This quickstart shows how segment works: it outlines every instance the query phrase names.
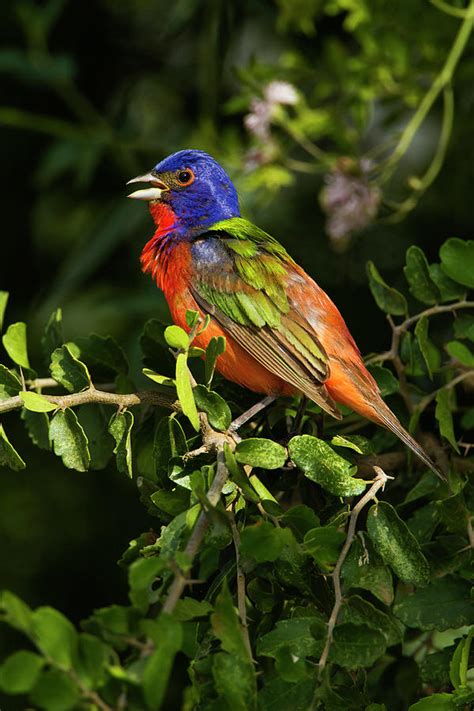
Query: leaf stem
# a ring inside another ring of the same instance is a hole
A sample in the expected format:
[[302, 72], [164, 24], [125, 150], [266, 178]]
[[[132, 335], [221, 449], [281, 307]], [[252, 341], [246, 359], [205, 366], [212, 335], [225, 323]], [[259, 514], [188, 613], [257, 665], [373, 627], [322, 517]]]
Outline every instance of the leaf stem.
[[443, 66], [423, 98], [418, 108], [403, 131], [399, 141], [388, 161], [383, 179], [384, 183], [391, 177], [399, 162], [410, 146], [416, 134], [442, 90], [451, 82], [455, 69], [470, 36], [474, 21], [474, 0], [470, 0], [469, 5], [465, 12], [464, 18], [449, 53]]

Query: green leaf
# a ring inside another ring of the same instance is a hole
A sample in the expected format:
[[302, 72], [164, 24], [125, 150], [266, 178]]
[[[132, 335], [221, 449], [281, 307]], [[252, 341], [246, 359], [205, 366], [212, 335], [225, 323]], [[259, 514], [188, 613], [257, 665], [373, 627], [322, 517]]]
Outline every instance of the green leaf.
[[5, 312], [9, 296], [9, 293], [5, 291], [0, 291], [0, 331], [2, 331]]
[[406, 626], [423, 630], [446, 630], [451, 628], [455, 629], [465, 625], [470, 625], [474, 623], [474, 603], [470, 595], [470, 585], [468, 581], [450, 576], [446, 576], [431, 583], [426, 587], [406, 596], [394, 605], [394, 613]]
[[0, 689], [7, 694], [19, 694], [29, 692], [33, 687], [38, 679], [41, 670], [45, 663], [44, 659], [35, 653], [25, 650], [21, 650], [13, 654], [6, 659], [0, 667]]
[[227, 403], [220, 395], [213, 391], [208, 390], [204, 385], [197, 385], [193, 390], [193, 392], [197, 408], [207, 414], [210, 425], [214, 428], [220, 431], [226, 431], [230, 425], [232, 417], [230, 409]]
[[256, 651], [258, 656], [265, 656], [277, 658], [278, 654], [286, 646], [294, 656], [302, 658], [308, 657], [317, 657], [322, 651], [324, 644], [320, 639], [316, 639], [313, 633], [315, 629], [321, 630], [321, 638], [325, 632], [326, 622], [322, 616], [307, 616], [303, 617], [295, 617], [278, 621], [274, 629], [257, 639]]
[[239, 488], [247, 499], [256, 502], [260, 501], [260, 497], [254, 488], [250, 484], [249, 479], [241, 467], [236, 460], [234, 454], [227, 443], [224, 443], [224, 450], [225, 462], [229, 472], [230, 478]]
[[179, 353], [176, 360], [176, 385], [178, 397], [183, 412], [188, 418], [195, 431], [199, 431], [199, 419], [190, 379], [190, 374], [187, 363], [187, 358], [185, 353]]
[[173, 617], [179, 621], [183, 622], [201, 617], [206, 617], [213, 609], [212, 605], [205, 600], [199, 601], [189, 597], [184, 597], [179, 600], [173, 612]]
[[450, 356], [458, 360], [461, 364], [465, 365], [470, 368], [474, 368], [474, 355], [467, 345], [459, 341], [449, 341], [445, 347]]
[[0, 611], [2, 614], [2, 620], [12, 627], [30, 636], [32, 620], [32, 610], [21, 599], [9, 591], [0, 591]]
[[14, 363], [24, 368], [30, 368], [27, 351], [26, 330], [26, 324], [23, 322], [17, 322], [9, 326], [2, 338], [2, 341], [6, 351]]
[[18, 471], [25, 468], [26, 464], [10, 443], [2, 425], [0, 423], [0, 466], [7, 466], [14, 471]]
[[440, 249], [441, 266], [443, 270], [450, 278], [459, 283], [470, 288], [474, 288], [474, 241], [465, 241], [458, 238], [451, 238], [444, 243]]
[[311, 555], [317, 564], [323, 572], [330, 572], [337, 561], [341, 547], [345, 539], [345, 533], [339, 530], [334, 526], [315, 527], [304, 536], [304, 544], [305, 548]]
[[206, 349], [205, 364], [205, 382], [208, 387], [211, 385], [216, 364], [217, 358], [225, 352], [226, 344], [225, 336], [220, 336], [211, 338]]
[[369, 286], [376, 302], [380, 309], [386, 313], [393, 315], [405, 315], [407, 312], [407, 305], [405, 297], [395, 289], [388, 286], [379, 273], [373, 262], [369, 261], [367, 264], [367, 273], [369, 281]]
[[49, 419], [46, 413], [37, 413], [24, 409], [21, 411], [21, 417], [25, 423], [28, 434], [33, 443], [38, 447], [47, 451], [51, 451], [51, 442], [49, 434]]
[[425, 316], [417, 322], [415, 329], [415, 335], [430, 377], [431, 379], [433, 373], [439, 369], [441, 362], [441, 356], [439, 351], [428, 336], [429, 321]]
[[431, 305], [436, 303], [440, 300], [441, 296], [438, 288], [430, 276], [429, 265], [423, 252], [418, 246], [412, 246], [407, 250], [406, 257], [406, 265], [404, 269], [405, 276], [409, 284], [410, 290], [414, 297], [425, 304]]
[[61, 457], [64, 465], [68, 468], [80, 471], [86, 471], [90, 463], [90, 456], [87, 439], [83, 429], [79, 423], [76, 415], [69, 407], [63, 411], [59, 410], [53, 417], [50, 426], [50, 436], [53, 443], [53, 449], [56, 455]]
[[226, 579], [224, 579], [223, 585], [216, 599], [214, 612], [211, 616], [211, 623], [214, 634], [220, 641], [222, 649], [234, 657], [243, 661], [253, 673], [252, 663], [247, 650], [242, 632], [242, 628], [229, 591]]
[[65, 670], [70, 670], [73, 666], [77, 650], [78, 636], [76, 630], [69, 620], [58, 611], [50, 607], [40, 607], [32, 613], [32, 629], [35, 642], [38, 647], [45, 656], [53, 661], [55, 665]]
[[86, 365], [73, 355], [72, 348], [74, 344], [66, 344], [57, 349], [52, 353], [50, 369], [53, 379], [62, 385], [70, 392], [78, 392], [89, 387], [91, 383], [90, 375]]
[[167, 343], [170, 347], [174, 349], [186, 351], [189, 346], [189, 336], [184, 329], [180, 327], [175, 325], [171, 325], [166, 328], [164, 333], [165, 339]]
[[[76, 413], [80, 424], [83, 428], [88, 441], [88, 446], [91, 459], [90, 468], [94, 470], [100, 470], [106, 467], [112, 456], [114, 449], [114, 441], [108, 430], [109, 420], [108, 414], [109, 409], [95, 403], [88, 403], [79, 407]], [[107, 416], [104, 411], [106, 409]]]
[[367, 455], [373, 453], [373, 449], [369, 440], [361, 435], [336, 435], [331, 440], [331, 445], [351, 449], [359, 454], [363, 454]]
[[302, 540], [307, 532], [312, 529], [317, 528], [320, 524], [320, 520], [313, 510], [313, 509], [303, 504], [299, 505], [293, 506], [285, 512], [281, 518], [282, 522], [289, 526], [297, 536], [298, 540]]
[[474, 628], [471, 628], [466, 638], [460, 640], [452, 657], [449, 669], [451, 683], [455, 689], [461, 691], [468, 685], [468, 673], [470, 654], [471, 645], [474, 634]]
[[286, 681], [281, 678], [276, 676], [267, 679], [264, 686], [260, 691], [258, 695], [259, 707], [262, 711], [308, 711], [311, 707], [313, 703], [315, 692], [315, 683], [314, 679], [303, 678], [295, 683]]
[[256, 689], [253, 677], [248, 668], [241, 659], [235, 659], [231, 655], [223, 653], [218, 653], [212, 657], [212, 671], [216, 690], [219, 695], [217, 708], [228, 708], [234, 711], [255, 711], [256, 707], [255, 703]]
[[457, 453], [459, 453], [459, 449], [454, 431], [453, 419], [451, 406], [452, 394], [448, 389], [440, 389], [436, 395], [436, 402], [435, 415], [439, 425], [441, 435], [448, 440]]
[[454, 281], [445, 274], [441, 267], [441, 265], [436, 263], [429, 266], [429, 271], [431, 279], [436, 285], [441, 295], [441, 301], [446, 302], [460, 299], [464, 297], [466, 290], [464, 287]]
[[147, 632], [155, 644], [155, 650], [146, 661], [142, 683], [145, 700], [148, 708], [154, 710], [160, 708], [164, 697], [173, 665], [174, 659], [182, 644], [182, 626], [176, 619], [162, 612], [157, 620], [147, 620]]
[[76, 339], [75, 343], [79, 349], [79, 358], [85, 361], [91, 366], [100, 366], [118, 374], [126, 374], [129, 368], [127, 359], [123, 350], [111, 336], [103, 336], [93, 333], [86, 337], [80, 337]]
[[148, 610], [151, 585], [155, 581], [156, 577], [166, 569], [168, 562], [160, 557], [155, 556], [147, 558], [139, 558], [132, 563], [129, 568], [129, 584], [130, 588], [129, 595], [131, 601], [134, 607], [144, 613]]
[[88, 634], [80, 634], [78, 638], [78, 646], [77, 659], [75, 665], [75, 669], [79, 677], [85, 686], [93, 689], [103, 685], [107, 678], [107, 669], [112, 650], [111, 650], [99, 639], [95, 636]]
[[40, 394], [32, 391], [21, 391], [19, 395], [26, 409], [33, 412], [42, 413], [49, 412], [55, 410], [58, 406], [50, 402]]
[[387, 368], [377, 365], [369, 365], [368, 370], [375, 379], [382, 395], [384, 397], [399, 391], [399, 383], [391, 371]]
[[112, 416], [108, 429], [115, 441], [116, 445], [113, 451], [116, 454], [117, 468], [121, 473], [126, 473], [131, 479], [133, 474], [132, 461], [131, 433], [134, 422], [134, 416], [128, 409], [122, 412], [118, 412]]
[[22, 390], [22, 384], [16, 373], [13, 371], [0, 364], [0, 399], [7, 399], [8, 397], [15, 396]]
[[158, 490], [150, 496], [151, 501], [160, 509], [173, 516], [175, 516], [189, 508], [190, 500], [190, 491], [180, 486], [178, 486], [171, 491], [167, 490]]
[[356, 471], [356, 467], [338, 454], [324, 441], [310, 435], [295, 436], [289, 441], [288, 448], [290, 458], [296, 465], [311, 480], [321, 485], [324, 489], [337, 496], [353, 496], [362, 493], [366, 487], [366, 482], [360, 479], [354, 479], [353, 475]]
[[466, 338], [474, 342], [474, 314], [467, 314], [463, 313], [465, 314], [458, 315], [454, 321], [454, 333], [457, 338]]
[[42, 348], [46, 362], [49, 363], [54, 350], [61, 347], [64, 341], [62, 322], [62, 312], [61, 308], [57, 308], [51, 315], [45, 327], [45, 331], [41, 340]]
[[260, 468], [269, 469], [277, 469], [282, 467], [286, 463], [287, 455], [285, 448], [271, 440], [263, 438], [249, 438], [238, 443], [235, 450], [235, 457], [238, 462]]
[[333, 642], [331, 646], [328, 659], [345, 668], [352, 669], [372, 666], [376, 660], [384, 654], [386, 646], [386, 641], [384, 636], [380, 631], [359, 625], [348, 623], [344, 623], [336, 626], [333, 636]]
[[163, 385], [171, 387], [175, 387], [175, 381], [167, 376], [161, 375], [157, 373], [151, 369], [147, 368], [143, 368], [142, 371], [145, 376], [161, 385]]
[[185, 316], [186, 322], [188, 326], [191, 330], [196, 326], [200, 318], [199, 312], [192, 310], [187, 310]]
[[378, 609], [368, 601], [357, 595], [353, 595], [346, 600], [341, 609], [341, 613], [338, 621], [342, 623], [350, 623], [369, 627], [378, 631], [385, 637], [386, 646], [392, 646], [401, 642], [403, 635], [403, 627], [397, 620]]
[[294, 537], [289, 529], [276, 527], [270, 523], [265, 521], [261, 521], [256, 524], [245, 527], [241, 532], [240, 537], [241, 541], [240, 548], [240, 552], [242, 556], [253, 559], [259, 563], [276, 560], [285, 546], [290, 545], [294, 542]]
[[456, 707], [453, 695], [448, 693], [436, 693], [423, 698], [410, 706], [408, 711], [454, 711]]
[[360, 540], [355, 540], [352, 545], [342, 567], [341, 574], [346, 588], [361, 588], [369, 591], [383, 603], [388, 606], [392, 604], [394, 596], [392, 578], [391, 573], [388, 567], [384, 565], [380, 557], [375, 551], [369, 540], [364, 540], [364, 548]]
[[429, 580], [430, 572], [428, 562], [422, 553], [418, 543], [406, 525], [399, 517], [393, 507], [386, 502], [378, 502], [370, 508], [367, 518], [367, 529], [370, 537], [376, 549], [386, 564], [390, 566], [402, 581], [416, 585], [425, 585]]
[[161, 481], [167, 481], [170, 470], [170, 461], [185, 454], [188, 450], [187, 446], [185, 433], [177, 419], [173, 416], [166, 416], [161, 419], [157, 425], [154, 437], [153, 450], [153, 456], [155, 464], [157, 478]]
[[68, 674], [57, 669], [50, 669], [42, 672], [38, 681], [31, 694], [31, 699], [35, 707], [49, 711], [68, 711], [75, 708], [80, 696], [79, 690]]

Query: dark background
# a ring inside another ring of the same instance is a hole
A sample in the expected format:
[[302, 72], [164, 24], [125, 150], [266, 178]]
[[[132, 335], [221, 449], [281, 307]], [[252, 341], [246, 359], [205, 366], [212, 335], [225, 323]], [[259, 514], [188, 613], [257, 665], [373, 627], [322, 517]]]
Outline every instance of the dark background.
[[[27, 320], [33, 362], [39, 363], [38, 342], [45, 321], [54, 308], [62, 306], [67, 339], [91, 332], [113, 335], [124, 346], [138, 372], [137, 341], [146, 319], [167, 314], [162, 296], [139, 268], [140, 249], [152, 233], [152, 223], [143, 204], [125, 200], [127, 179], [148, 170], [168, 153], [187, 147], [206, 149], [225, 165], [240, 188], [244, 214], [277, 237], [334, 298], [364, 353], [387, 348], [389, 333], [382, 314], [373, 305], [365, 275], [365, 262], [372, 258], [391, 285], [401, 284], [406, 247], [418, 243], [433, 260], [441, 243], [450, 236], [471, 237], [473, 176], [472, 125], [474, 94], [474, 54], [471, 42], [458, 70], [455, 83], [456, 111], [452, 138], [441, 174], [413, 212], [399, 225], [376, 223], [356, 238], [342, 255], [334, 252], [326, 235], [318, 198], [322, 175], [295, 175], [294, 183], [278, 192], [245, 173], [244, 158], [251, 141], [242, 123], [254, 64], [267, 66], [254, 77], [285, 78], [299, 82], [302, 92], [327, 80], [333, 84], [331, 99], [343, 114], [352, 101], [364, 101], [359, 85], [354, 89], [344, 65], [352, 56], [367, 62], [367, 85], [370, 81], [368, 52], [345, 24], [346, 14], [325, 15], [323, 2], [314, 4], [315, 32], [281, 20], [288, 2], [178, 0], [172, 3], [160, 0], [31, 3], [16, 1], [0, 4], [0, 75], [2, 84], [0, 105], [1, 225], [0, 288], [12, 292], [6, 321]], [[32, 605], [51, 604], [76, 620], [86, 617], [94, 607], [126, 600], [126, 581], [116, 562], [129, 540], [150, 526], [134, 485], [113, 469], [83, 474], [64, 470], [58, 458], [30, 446], [16, 413], [4, 417], [6, 430], [28, 465], [24, 472], [0, 471], [0, 587], [11, 589]], [[443, 15], [425, 1], [375, 4], [376, 22], [406, 45], [411, 69], [400, 80], [400, 95], [388, 99], [389, 110], [409, 111], [409, 82], [416, 86], [415, 99], [423, 94], [443, 62], [459, 22]], [[439, 125], [438, 106], [412, 143], [410, 170], [415, 170], [434, 146]], [[281, 55], [296, 52], [306, 63], [299, 74], [278, 70]], [[335, 138], [336, 152], [357, 150], [364, 142]], [[344, 51], [340, 67], [329, 57], [328, 48], [336, 42]], [[367, 121], [363, 133], [370, 138], [373, 122]], [[376, 43], [380, 27], [369, 29]], [[283, 141], [283, 151], [293, 152], [291, 144]]]

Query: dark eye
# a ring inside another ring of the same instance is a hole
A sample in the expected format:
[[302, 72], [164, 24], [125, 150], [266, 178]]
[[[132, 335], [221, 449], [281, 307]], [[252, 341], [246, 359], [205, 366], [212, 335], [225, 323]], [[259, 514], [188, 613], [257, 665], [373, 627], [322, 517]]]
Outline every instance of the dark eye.
[[193, 171], [190, 169], [180, 170], [177, 174], [177, 179], [181, 186], [185, 186], [189, 185], [194, 181], [195, 177]]

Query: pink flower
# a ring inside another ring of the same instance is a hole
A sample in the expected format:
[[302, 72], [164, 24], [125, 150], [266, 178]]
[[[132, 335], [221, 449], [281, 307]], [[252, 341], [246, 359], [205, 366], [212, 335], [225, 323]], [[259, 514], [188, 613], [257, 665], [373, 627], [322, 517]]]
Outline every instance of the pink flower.
[[297, 103], [298, 99], [298, 95], [294, 86], [287, 82], [281, 81], [273, 81], [266, 85], [263, 91], [263, 98], [253, 98], [250, 105], [250, 111], [244, 118], [244, 123], [248, 131], [261, 141], [265, 142], [270, 139], [270, 131], [273, 111], [276, 106], [281, 105], [293, 105]]
[[321, 192], [320, 197], [321, 205], [327, 216], [326, 230], [335, 249], [342, 252], [348, 244], [352, 235], [362, 230], [372, 222], [378, 211], [382, 195], [379, 187], [370, 183], [368, 176], [372, 165], [366, 159], [359, 162], [351, 159], [344, 158], [339, 160], [335, 168], [325, 176], [326, 185]]

